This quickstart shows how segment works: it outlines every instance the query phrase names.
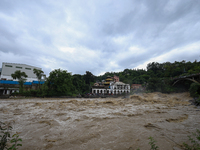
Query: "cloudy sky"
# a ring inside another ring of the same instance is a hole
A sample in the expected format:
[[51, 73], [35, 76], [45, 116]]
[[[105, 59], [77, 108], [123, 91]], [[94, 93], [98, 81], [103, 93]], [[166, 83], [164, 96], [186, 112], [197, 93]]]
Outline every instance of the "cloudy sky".
[[42, 68], [47, 75], [53, 70], [60, 68], [76, 74], [84, 74], [86, 70], [91, 72], [95, 75], [113, 71], [117, 72], [122, 71], [127, 68], [131, 69], [136, 68], [146, 68], [147, 63], [155, 61], [160, 63], [170, 61], [170, 62], [186, 60], [192, 62], [196, 60], [200, 61], [200, 0], [0, 0], [0, 64], [4, 62], [19, 63], [31, 65]]

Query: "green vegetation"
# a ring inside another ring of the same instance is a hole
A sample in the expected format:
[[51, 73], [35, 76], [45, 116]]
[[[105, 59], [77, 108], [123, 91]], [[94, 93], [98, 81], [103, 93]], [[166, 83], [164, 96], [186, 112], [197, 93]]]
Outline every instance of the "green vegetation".
[[[148, 139], [150, 140], [149, 145], [151, 146], [150, 149], [151, 150], [159, 150], [157, 145], [155, 143], [157, 142], [153, 139], [154, 138], [150, 136]], [[140, 148], [137, 148], [137, 150], [140, 150]]]
[[190, 86], [189, 90], [191, 98], [192, 97], [194, 97], [194, 104], [196, 105], [200, 105], [200, 84], [196, 83], [192, 83]]
[[[200, 73], [200, 62], [195, 61], [193, 62], [189, 62], [183, 61], [179, 62], [175, 61], [174, 63], [167, 62], [163, 63], [154, 62], [147, 64], [147, 70], [141, 69], [126, 69], [121, 72], [107, 72], [103, 75], [98, 76], [94, 76], [91, 72], [87, 71], [84, 75], [75, 74], [73, 75], [65, 70], [57, 69], [50, 72], [49, 76], [46, 80], [45, 84], [41, 86], [39, 83], [39, 90], [26, 91], [22, 93], [23, 88], [19, 91], [23, 94], [20, 95], [31, 96], [41, 96], [39, 97], [48, 96], [71, 96], [80, 95], [91, 92], [91, 88], [95, 82], [100, 82], [106, 79], [107, 76], [115, 76], [113, 75], [119, 76], [120, 80], [125, 83], [132, 84], [142, 84], [146, 92], [161, 92], [165, 93], [176, 92], [182, 92], [190, 90], [191, 96], [195, 97], [199, 97], [200, 91], [200, 87], [196, 84], [192, 84], [192, 81], [182, 80], [178, 82], [173, 86], [172, 78], [181, 77], [192, 74], [196, 73]], [[34, 73], [35, 73], [40, 83], [43, 71], [34, 69]], [[17, 76], [12, 77], [20, 80], [20, 83], [26, 80], [21, 77], [26, 77], [21, 74]], [[24, 84], [21, 84], [21, 88]], [[200, 79], [197, 81], [200, 82]]]
[[195, 99], [195, 105], [200, 105], [200, 95], [199, 97]]
[[200, 130], [197, 129], [195, 134], [194, 132], [193, 135], [195, 138], [195, 139], [190, 136], [188, 136], [189, 140], [190, 141], [192, 145], [189, 145], [184, 142], [183, 145], [185, 149], [186, 150], [200, 150], [200, 144], [199, 146], [200, 140]]
[[200, 73], [200, 62], [195, 61], [193, 62], [187, 62], [183, 60], [183, 61], [179, 62], [175, 61], [174, 63], [168, 62], [163, 63], [153, 62], [148, 64], [147, 66], [147, 70], [141, 69], [125, 69], [124, 71], [120, 72], [107, 72], [103, 75], [96, 77], [97, 78], [95, 79], [100, 81], [108, 76], [113, 76], [115, 75], [120, 77], [120, 81], [131, 84], [141, 84], [145, 87], [147, 91], [152, 92], [156, 92], [154, 91], [166, 93], [175, 92], [181, 92], [188, 91], [192, 82], [184, 80], [177, 83], [173, 86], [172, 85], [172, 80], [170, 79], [174, 78], [193, 74]]
[[[195, 134], [194, 132], [193, 134], [193, 138], [192, 136], [188, 136], [189, 140], [191, 144], [192, 145], [189, 145], [184, 142], [183, 144], [183, 148], [186, 150], [200, 150], [200, 130], [197, 129]], [[150, 149], [151, 150], [159, 150], [159, 148], [155, 143], [157, 142], [153, 139], [154, 138], [150, 136], [148, 139], [150, 140], [149, 145], [151, 146]], [[136, 150], [140, 150], [139, 148]]]
[[198, 97], [200, 93], [200, 84], [196, 83], [192, 83], [190, 86], [189, 90], [190, 94], [190, 96], [194, 97]]
[[72, 80], [74, 88], [75, 89], [74, 93], [78, 95], [81, 94], [79, 95], [86, 93], [88, 93], [90, 90], [90, 81], [89, 84], [86, 84], [85, 77], [81, 75], [77, 74], [74, 74], [73, 77], [73, 82]]
[[[22, 91], [19, 93], [13, 93], [13, 95], [18, 95], [38, 97], [61, 96], [75, 96], [79, 95], [79, 96], [83, 94], [88, 93], [91, 91], [91, 88], [95, 81], [95, 77], [91, 72], [87, 71], [86, 70], [86, 74], [84, 75], [75, 74], [73, 75], [65, 70], [57, 69], [52, 71], [51, 71], [48, 78], [47, 78], [45, 83], [41, 86], [39, 82], [39, 89], [33, 90]], [[34, 70], [34, 73], [37, 75], [38, 79], [40, 82], [41, 81], [41, 77], [43, 73], [43, 71]]]
[[40, 89], [40, 84], [42, 77], [44, 73], [42, 70], [39, 70], [34, 68], [33, 71], [36, 76], [37, 76], [39, 84], [38, 83], [39, 87], [39, 91]]
[[72, 77], [71, 73], [66, 72], [68, 71], [57, 69], [59, 70], [55, 70], [51, 72], [50, 73], [50, 74], [46, 82], [47, 88], [48, 86], [47, 95], [50, 96], [60, 96], [69, 95], [71, 96], [73, 94], [74, 88], [72, 81]]
[[[5, 150], [3, 149], [12, 150], [17, 150], [18, 148], [18, 146], [22, 146], [23, 145], [18, 143], [21, 141], [22, 143], [22, 140], [17, 133], [11, 136], [10, 132], [12, 129], [13, 128], [9, 125], [4, 124], [6, 123], [0, 122], [0, 150]], [[8, 142], [12, 143], [11, 144], [10, 148], [9, 146], [8, 148]]]
[[150, 136], [149, 139], [150, 140], [149, 145], [151, 146], [150, 150], [158, 150], [158, 145], [157, 147], [155, 143], [157, 142], [153, 139], [154, 138]]
[[17, 71], [16, 70], [14, 74], [11, 74], [11, 75], [13, 79], [17, 79], [20, 85], [20, 91], [19, 89], [20, 93], [23, 93], [23, 89], [24, 83], [25, 82], [27, 77], [28, 77], [25, 72], [20, 72], [22, 71], [18, 70]]

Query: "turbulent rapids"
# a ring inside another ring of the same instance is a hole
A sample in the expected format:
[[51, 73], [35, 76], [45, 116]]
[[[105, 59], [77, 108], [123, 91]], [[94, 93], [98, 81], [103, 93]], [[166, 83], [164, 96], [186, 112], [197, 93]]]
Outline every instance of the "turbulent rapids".
[[74, 99], [10, 99], [0, 100], [0, 120], [7, 123], [11, 123], [14, 128], [12, 132], [20, 132], [20, 136], [23, 140], [21, 149], [27, 150], [40, 149], [58, 150], [65, 149], [79, 149], [86, 150], [103, 149], [128, 150], [140, 148], [142, 150], [149, 149], [148, 141], [148, 137], [154, 137], [160, 149], [165, 150], [181, 149], [182, 143], [188, 141], [188, 136], [198, 128], [200, 123], [200, 109], [193, 105], [190, 105], [191, 98], [188, 93], [167, 94], [157, 93], [132, 95], [128, 98], [109, 98], [87, 99], [80, 98]]

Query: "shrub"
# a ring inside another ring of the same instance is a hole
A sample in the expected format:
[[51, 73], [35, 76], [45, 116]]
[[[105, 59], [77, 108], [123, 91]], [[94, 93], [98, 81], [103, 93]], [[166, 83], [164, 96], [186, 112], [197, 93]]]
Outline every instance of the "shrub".
[[[6, 123], [0, 122], [0, 150], [8, 149], [9, 150], [17, 150], [18, 148], [16, 147], [21, 146], [23, 145], [18, 143], [20, 141], [22, 141], [22, 139], [20, 139], [18, 134], [17, 133], [11, 136], [10, 132], [12, 129], [12, 127], [8, 124], [9, 125], [4, 124]], [[7, 143], [9, 142], [13, 144], [12, 145], [11, 147], [7, 147]]]
[[189, 90], [190, 94], [190, 96], [194, 97], [198, 97], [199, 96], [200, 84], [196, 83], [192, 83], [190, 86]]
[[200, 144], [199, 146], [200, 138], [200, 130], [197, 129], [195, 134], [194, 132], [193, 135], [196, 139], [194, 139], [190, 136], [188, 136], [189, 140], [192, 144], [193, 145], [189, 145], [184, 142], [183, 145], [186, 150], [200, 150]]
[[149, 141], [149, 145], [151, 145], [151, 149], [149, 150], [158, 150], [158, 145], [157, 147], [155, 143], [156, 141], [152, 138], [154, 137], [149, 137], [150, 143]]
[[195, 99], [195, 105], [200, 105], [200, 95], [199, 97]]

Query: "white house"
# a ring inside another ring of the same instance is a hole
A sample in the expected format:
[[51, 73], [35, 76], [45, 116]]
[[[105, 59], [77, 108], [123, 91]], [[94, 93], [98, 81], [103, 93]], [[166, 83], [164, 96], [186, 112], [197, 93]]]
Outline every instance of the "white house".
[[111, 82], [110, 85], [111, 93], [116, 94], [126, 93], [130, 93], [130, 85], [128, 84], [126, 84], [122, 82]]
[[93, 86], [92, 89], [92, 93], [97, 94], [113, 94], [113, 95], [125, 93], [130, 93], [130, 85], [128, 84], [126, 84], [122, 82], [110, 82], [110, 86]]

